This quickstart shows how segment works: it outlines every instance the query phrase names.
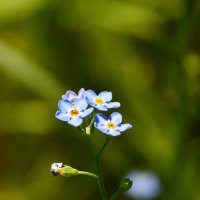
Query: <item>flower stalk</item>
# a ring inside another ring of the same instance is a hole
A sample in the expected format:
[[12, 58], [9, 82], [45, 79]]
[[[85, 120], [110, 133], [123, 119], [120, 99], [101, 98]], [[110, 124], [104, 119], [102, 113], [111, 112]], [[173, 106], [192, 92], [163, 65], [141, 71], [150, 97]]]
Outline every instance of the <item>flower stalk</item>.
[[[98, 182], [102, 198], [102, 200], [108, 200], [107, 194], [104, 181], [100, 164], [99, 156], [97, 156], [96, 151], [94, 145], [92, 141], [91, 134], [86, 134], [86, 136], [89, 146], [93, 159], [94, 165], [95, 163], [96, 171], [96, 172], [98, 176]], [[90, 130], [92, 129], [88, 129], [88, 131]]]
[[105, 141], [103, 145], [99, 151], [97, 155], [97, 157], [98, 159], [108, 144], [111, 139], [111, 137], [106, 137]]
[[79, 175], [84, 175], [89, 176], [93, 178], [98, 179], [98, 176], [96, 174], [89, 172], [83, 171], [79, 171]]

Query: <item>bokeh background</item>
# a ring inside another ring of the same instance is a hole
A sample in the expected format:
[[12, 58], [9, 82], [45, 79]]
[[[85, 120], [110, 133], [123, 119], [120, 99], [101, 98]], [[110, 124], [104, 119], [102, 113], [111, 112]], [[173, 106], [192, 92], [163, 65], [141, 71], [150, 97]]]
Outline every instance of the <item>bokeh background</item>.
[[[53, 200], [57, 199], [82, 200], [89, 200], [100, 199], [98, 187], [95, 180], [85, 177], [76, 177], [68, 179], [61, 177], [53, 177], [49, 170], [52, 162], [62, 162], [82, 170], [95, 171], [85, 137], [78, 130], [58, 120], [54, 116], [57, 109], [57, 102], [67, 90], [73, 90], [77, 92], [80, 88], [92, 89], [97, 92], [104, 91], [112, 91], [114, 101], [120, 101], [122, 106], [117, 110], [123, 114], [123, 121], [133, 124], [134, 128], [112, 140], [102, 156], [102, 165], [109, 195], [113, 193], [120, 181], [129, 173], [136, 170], [154, 172], [158, 178], [162, 189], [159, 196], [154, 199], [167, 200], [200, 200], [200, 177], [199, 173], [200, 161], [200, 127], [200, 22], [200, 1], [196, 0], [97, 0], [0, 0], [0, 146], [0, 200]], [[104, 136], [96, 131], [93, 138], [98, 149], [104, 141]], [[124, 200], [135, 199], [125, 195], [118, 198]]]

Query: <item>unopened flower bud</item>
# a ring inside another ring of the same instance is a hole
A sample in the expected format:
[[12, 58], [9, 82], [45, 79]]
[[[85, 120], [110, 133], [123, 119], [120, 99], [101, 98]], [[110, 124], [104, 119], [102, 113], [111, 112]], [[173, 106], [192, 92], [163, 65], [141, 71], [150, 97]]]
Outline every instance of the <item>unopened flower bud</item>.
[[78, 170], [66, 165], [63, 166], [65, 167], [59, 168], [58, 173], [63, 176], [68, 177], [75, 176], [79, 175], [79, 170]]
[[121, 192], [125, 192], [129, 190], [132, 186], [132, 179], [131, 181], [128, 177], [127, 179], [124, 179], [120, 185], [118, 191]]

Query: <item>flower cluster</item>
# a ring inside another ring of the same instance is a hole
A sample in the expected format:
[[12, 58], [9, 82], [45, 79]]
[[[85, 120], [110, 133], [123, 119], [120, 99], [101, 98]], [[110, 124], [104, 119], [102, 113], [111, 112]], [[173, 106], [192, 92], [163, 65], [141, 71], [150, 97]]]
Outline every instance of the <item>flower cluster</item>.
[[[120, 107], [120, 102], [111, 102], [112, 98], [112, 92], [103, 91], [98, 94], [91, 90], [86, 90], [86, 92], [83, 88], [79, 90], [78, 95], [72, 91], [67, 91], [65, 95], [62, 96], [62, 100], [59, 100], [58, 105], [59, 110], [57, 111], [55, 116], [60, 120], [66, 122], [71, 125], [77, 127], [83, 123], [83, 119], [93, 114], [94, 109], [101, 111], [108, 111], [108, 109], [116, 108]], [[122, 115], [117, 112], [113, 112], [108, 118], [103, 114], [99, 113], [93, 116], [95, 120], [94, 127], [103, 133], [109, 136], [117, 136], [128, 129], [132, 128], [132, 125], [128, 123], [124, 124], [121, 124], [122, 120]], [[88, 106], [92, 106], [89, 109]]]

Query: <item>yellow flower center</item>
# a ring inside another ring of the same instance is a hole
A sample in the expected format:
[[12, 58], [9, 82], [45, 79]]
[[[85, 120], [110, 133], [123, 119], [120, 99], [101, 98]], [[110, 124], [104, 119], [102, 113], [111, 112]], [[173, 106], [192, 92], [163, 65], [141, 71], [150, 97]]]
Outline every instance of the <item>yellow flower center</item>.
[[75, 109], [73, 109], [70, 111], [70, 115], [73, 117], [78, 115], [79, 114], [79, 110]]
[[94, 99], [94, 101], [96, 104], [103, 105], [105, 103], [104, 100], [98, 97]]
[[116, 125], [113, 123], [112, 122], [108, 122], [106, 126], [108, 127], [106, 128], [112, 129], [116, 128]]

